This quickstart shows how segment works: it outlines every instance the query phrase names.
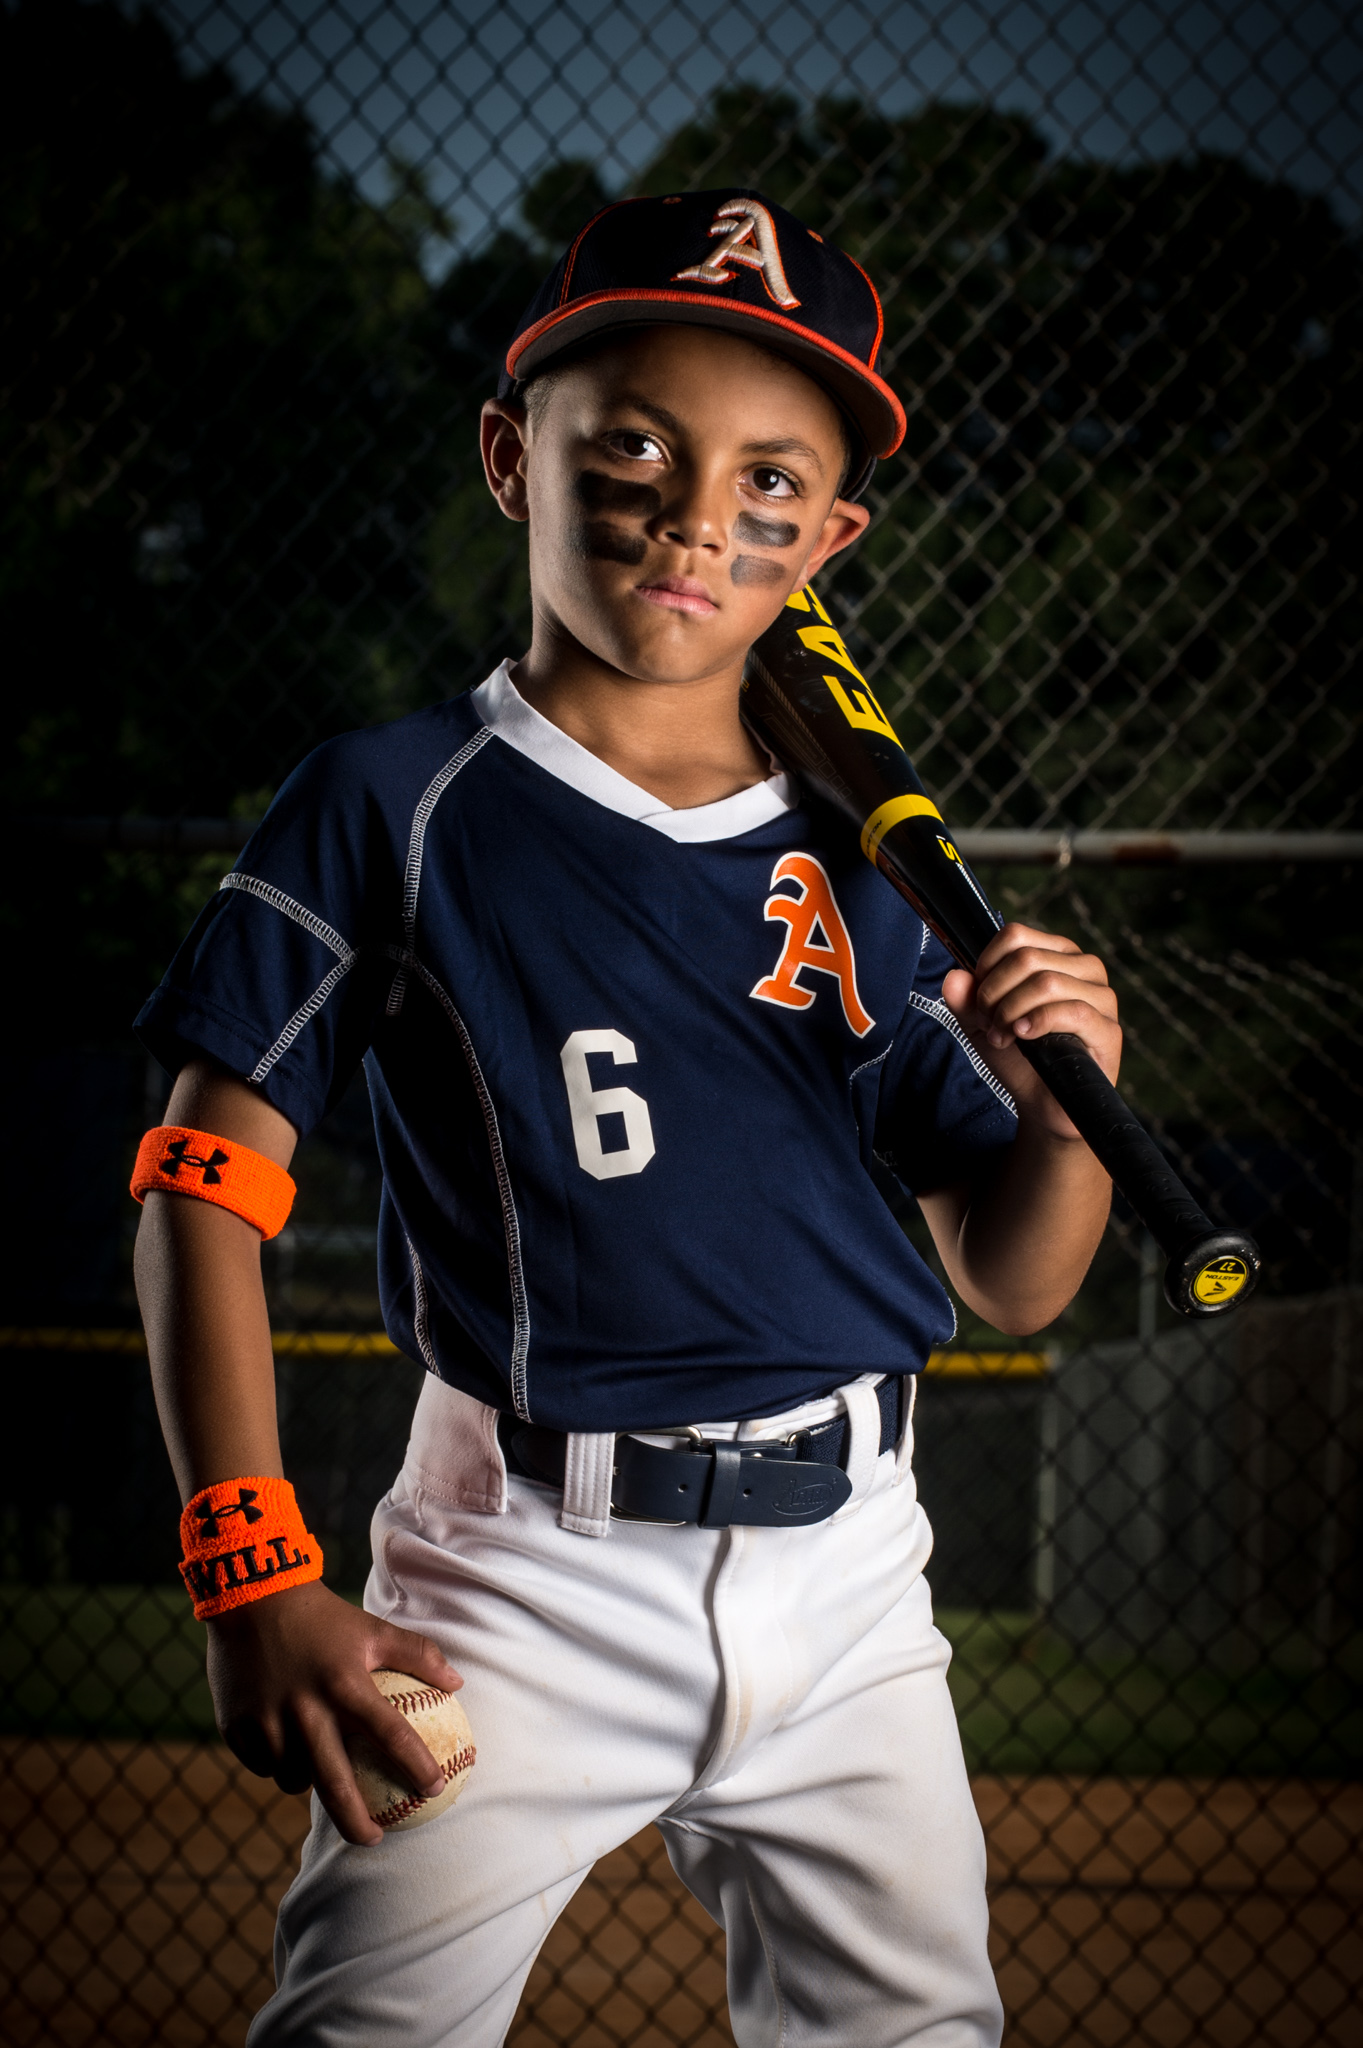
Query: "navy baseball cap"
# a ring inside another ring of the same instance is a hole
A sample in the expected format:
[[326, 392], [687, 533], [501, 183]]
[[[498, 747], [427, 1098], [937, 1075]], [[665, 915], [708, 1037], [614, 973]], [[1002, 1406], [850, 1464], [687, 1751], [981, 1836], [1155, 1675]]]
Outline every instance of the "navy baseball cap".
[[844, 413], [861, 445], [858, 474], [843, 494], [850, 499], [866, 487], [875, 458], [895, 453], [905, 436], [904, 408], [875, 368], [885, 326], [879, 297], [862, 267], [778, 205], [751, 190], [725, 189], [614, 201], [589, 220], [524, 312], [508, 349], [498, 395], [508, 399], [569, 347], [594, 334], [657, 322], [717, 326], [788, 357], [825, 387]]

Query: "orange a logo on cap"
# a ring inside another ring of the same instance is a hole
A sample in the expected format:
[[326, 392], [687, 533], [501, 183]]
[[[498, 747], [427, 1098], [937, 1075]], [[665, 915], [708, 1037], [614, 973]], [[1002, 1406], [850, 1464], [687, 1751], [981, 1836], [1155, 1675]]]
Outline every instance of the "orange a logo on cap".
[[755, 199], [733, 199], [720, 206], [708, 231], [710, 236], [724, 238], [703, 262], [674, 274], [674, 281], [693, 281], [708, 285], [723, 285], [734, 281], [736, 272], [726, 266], [735, 265], [760, 271], [767, 293], [779, 305], [789, 309], [801, 304], [789, 286], [784, 270], [775, 225], [767, 208]]
[[[811, 854], [796, 852], [783, 856], [772, 871], [771, 892], [764, 907], [765, 919], [786, 923], [787, 931], [781, 955], [771, 975], [763, 978], [750, 992], [751, 998], [793, 1009], [808, 1009], [815, 1001], [817, 992], [801, 983], [799, 976], [810, 971], [835, 977], [846, 1022], [859, 1039], [875, 1028], [857, 990], [855, 959], [851, 938], [835, 899], [830, 880], [820, 861]], [[794, 882], [800, 894], [794, 898], [777, 889], [782, 881]]]

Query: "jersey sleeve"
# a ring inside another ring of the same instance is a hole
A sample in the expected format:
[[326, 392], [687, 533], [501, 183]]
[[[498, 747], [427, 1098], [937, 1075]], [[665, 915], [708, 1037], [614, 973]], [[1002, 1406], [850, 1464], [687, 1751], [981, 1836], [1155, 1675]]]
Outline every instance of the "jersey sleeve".
[[234, 868], [205, 907], [133, 1027], [154, 1057], [172, 1074], [192, 1058], [207, 1055], [254, 1085], [304, 1134], [340, 1097], [369, 1045], [394, 974], [394, 951], [401, 949], [401, 863], [349, 736], [318, 748], [287, 781]]
[[875, 1153], [914, 1194], [974, 1181], [986, 1173], [1016, 1137], [1016, 1114], [1012, 1098], [973, 1047], [941, 997], [942, 980], [954, 964], [943, 945], [927, 933], [910, 997], [883, 1070], [875, 1135]]

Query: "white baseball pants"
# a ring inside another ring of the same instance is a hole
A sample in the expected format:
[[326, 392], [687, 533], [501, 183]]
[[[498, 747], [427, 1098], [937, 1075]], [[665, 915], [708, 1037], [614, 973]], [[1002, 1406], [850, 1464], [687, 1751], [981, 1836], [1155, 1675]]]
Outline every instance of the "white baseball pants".
[[[988, 1959], [983, 1847], [945, 1677], [950, 1650], [933, 1626], [924, 1570], [932, 1539], [911, 1478], [909, 1432], [898, 1455], [865, 1444], [874, 1401], [846, 1403], [862, 1430], [859, 1490], [833, 1520], [800, 1530], [671, 1528], [615, 1521], [605, 1541], [564, 1531], [557, 1492], [505, 1473], [491, 1411], [431, 1379], [422, 1390], [403, 1472], [375, 1514], [368, 1608], [435, 1639], [460, 1672], [479, 1759], [456, 1808], [423, 1828], [363, 1849], [346, 1845], [317, 1804], [299, 1875], [281, 1906], [276, 1939], [277, 1992], [252, 2024], [248, 2048], [494, 2048], [504, 2040], [532, 1963], [551, 1926], [599, 1857], [657, 1821], [680, 1877], [726, 1932], [731, 2021], [741, 2048], [998, 2048], [1003, 2018]], [[744, 1440], [778, 1427], [745, 1423]]]

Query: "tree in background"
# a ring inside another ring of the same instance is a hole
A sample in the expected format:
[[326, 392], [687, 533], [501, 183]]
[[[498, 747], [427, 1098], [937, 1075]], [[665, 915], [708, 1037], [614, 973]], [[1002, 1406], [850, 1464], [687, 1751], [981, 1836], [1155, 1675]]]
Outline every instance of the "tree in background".
[[[941, 104], [889, 121], [848, 100], [816, 104], [737, 86], [671, 140], [640, 181], [650, 191], [699, 181], [763, 185], [866, 261], [885, 291], [888, 370], [910, 403], [908, 443], [877, 475], [883, 514], [836, 584], [925, 771], [962, 822], [1285, 823], [1309, 800], [1311, 822], [1328, 823], [1353, 800], [1360, 412], [1359, 255], [1322, 203], [1215, 157], [1124, 169], [1052, 161], [1024, 118]], [[379, 208], [320, 171], [307, 125], [241, 96], [221, 71], [186, 78], [156, 20], [55, 0], [0, 16], [8, 151], [7, 357], [19, 367], [0, 415], [8, 479], [0, 606], [26, 672], [49, 680], [11, 706], [9, 800], [63, 811], [215, 812], [280, 777], [318, 737], [462, 686], [525, 625], [523, 554], [484, 509], [472, 448], [473, 419], [518, 310], [575, 227], [607, 196], [590, 163], [555, 165], [522, 196], [522, 219], [430, 284], [422, 255], [450, 230], [413, 173], [395, 164], [393, 199]]]
[[4, 401], [6, 547], [0, 585], [7, 640], [31, 685], [8, 701], [6, 796], [37, 809], [221, 813], [239, 792], [275, 783], [318, 736], [385, 713], [432, 648], [414, 532], [439, 488], [443, 446], [459, 396], [436, 388], [415, 331], [429, 305], [421, 247], [446, 226], [400, 173], [388, 208], [372, 208], [320, 173], [307, 123], [242, 97], [221, 70], [187, 78], [157, 20], [59, 0], [0, 15], [0, 108], [10, 173], [5, 182], [5, 356], [14, 369]]
[[[158, 20], [72, 0], [28, 0], [0, 16], [0, 131], [6, 162], [3, 217], [0, 620], [15, 686], [5, 696], [1, 777], [6, 810], [58, 814], [255, 814], [301, 756], [326, 735], [402, 711], [470, 680], [447, 623], [430, 601], [421, 537], [470, 436], [470, 393], [433, 348], [433, 301], [422, 258], [450, 230], [414, 175], [395, 162], [389, 203], [375, 207], [321, 172], [308, 123], [241, 94], [221, 69], [188, 77]], [[220, 866], [49, 851], [21, 833], [3, 914], [9, 946], [50, 995], [43, 1033], [82, 1042], [119, 1037]]]

